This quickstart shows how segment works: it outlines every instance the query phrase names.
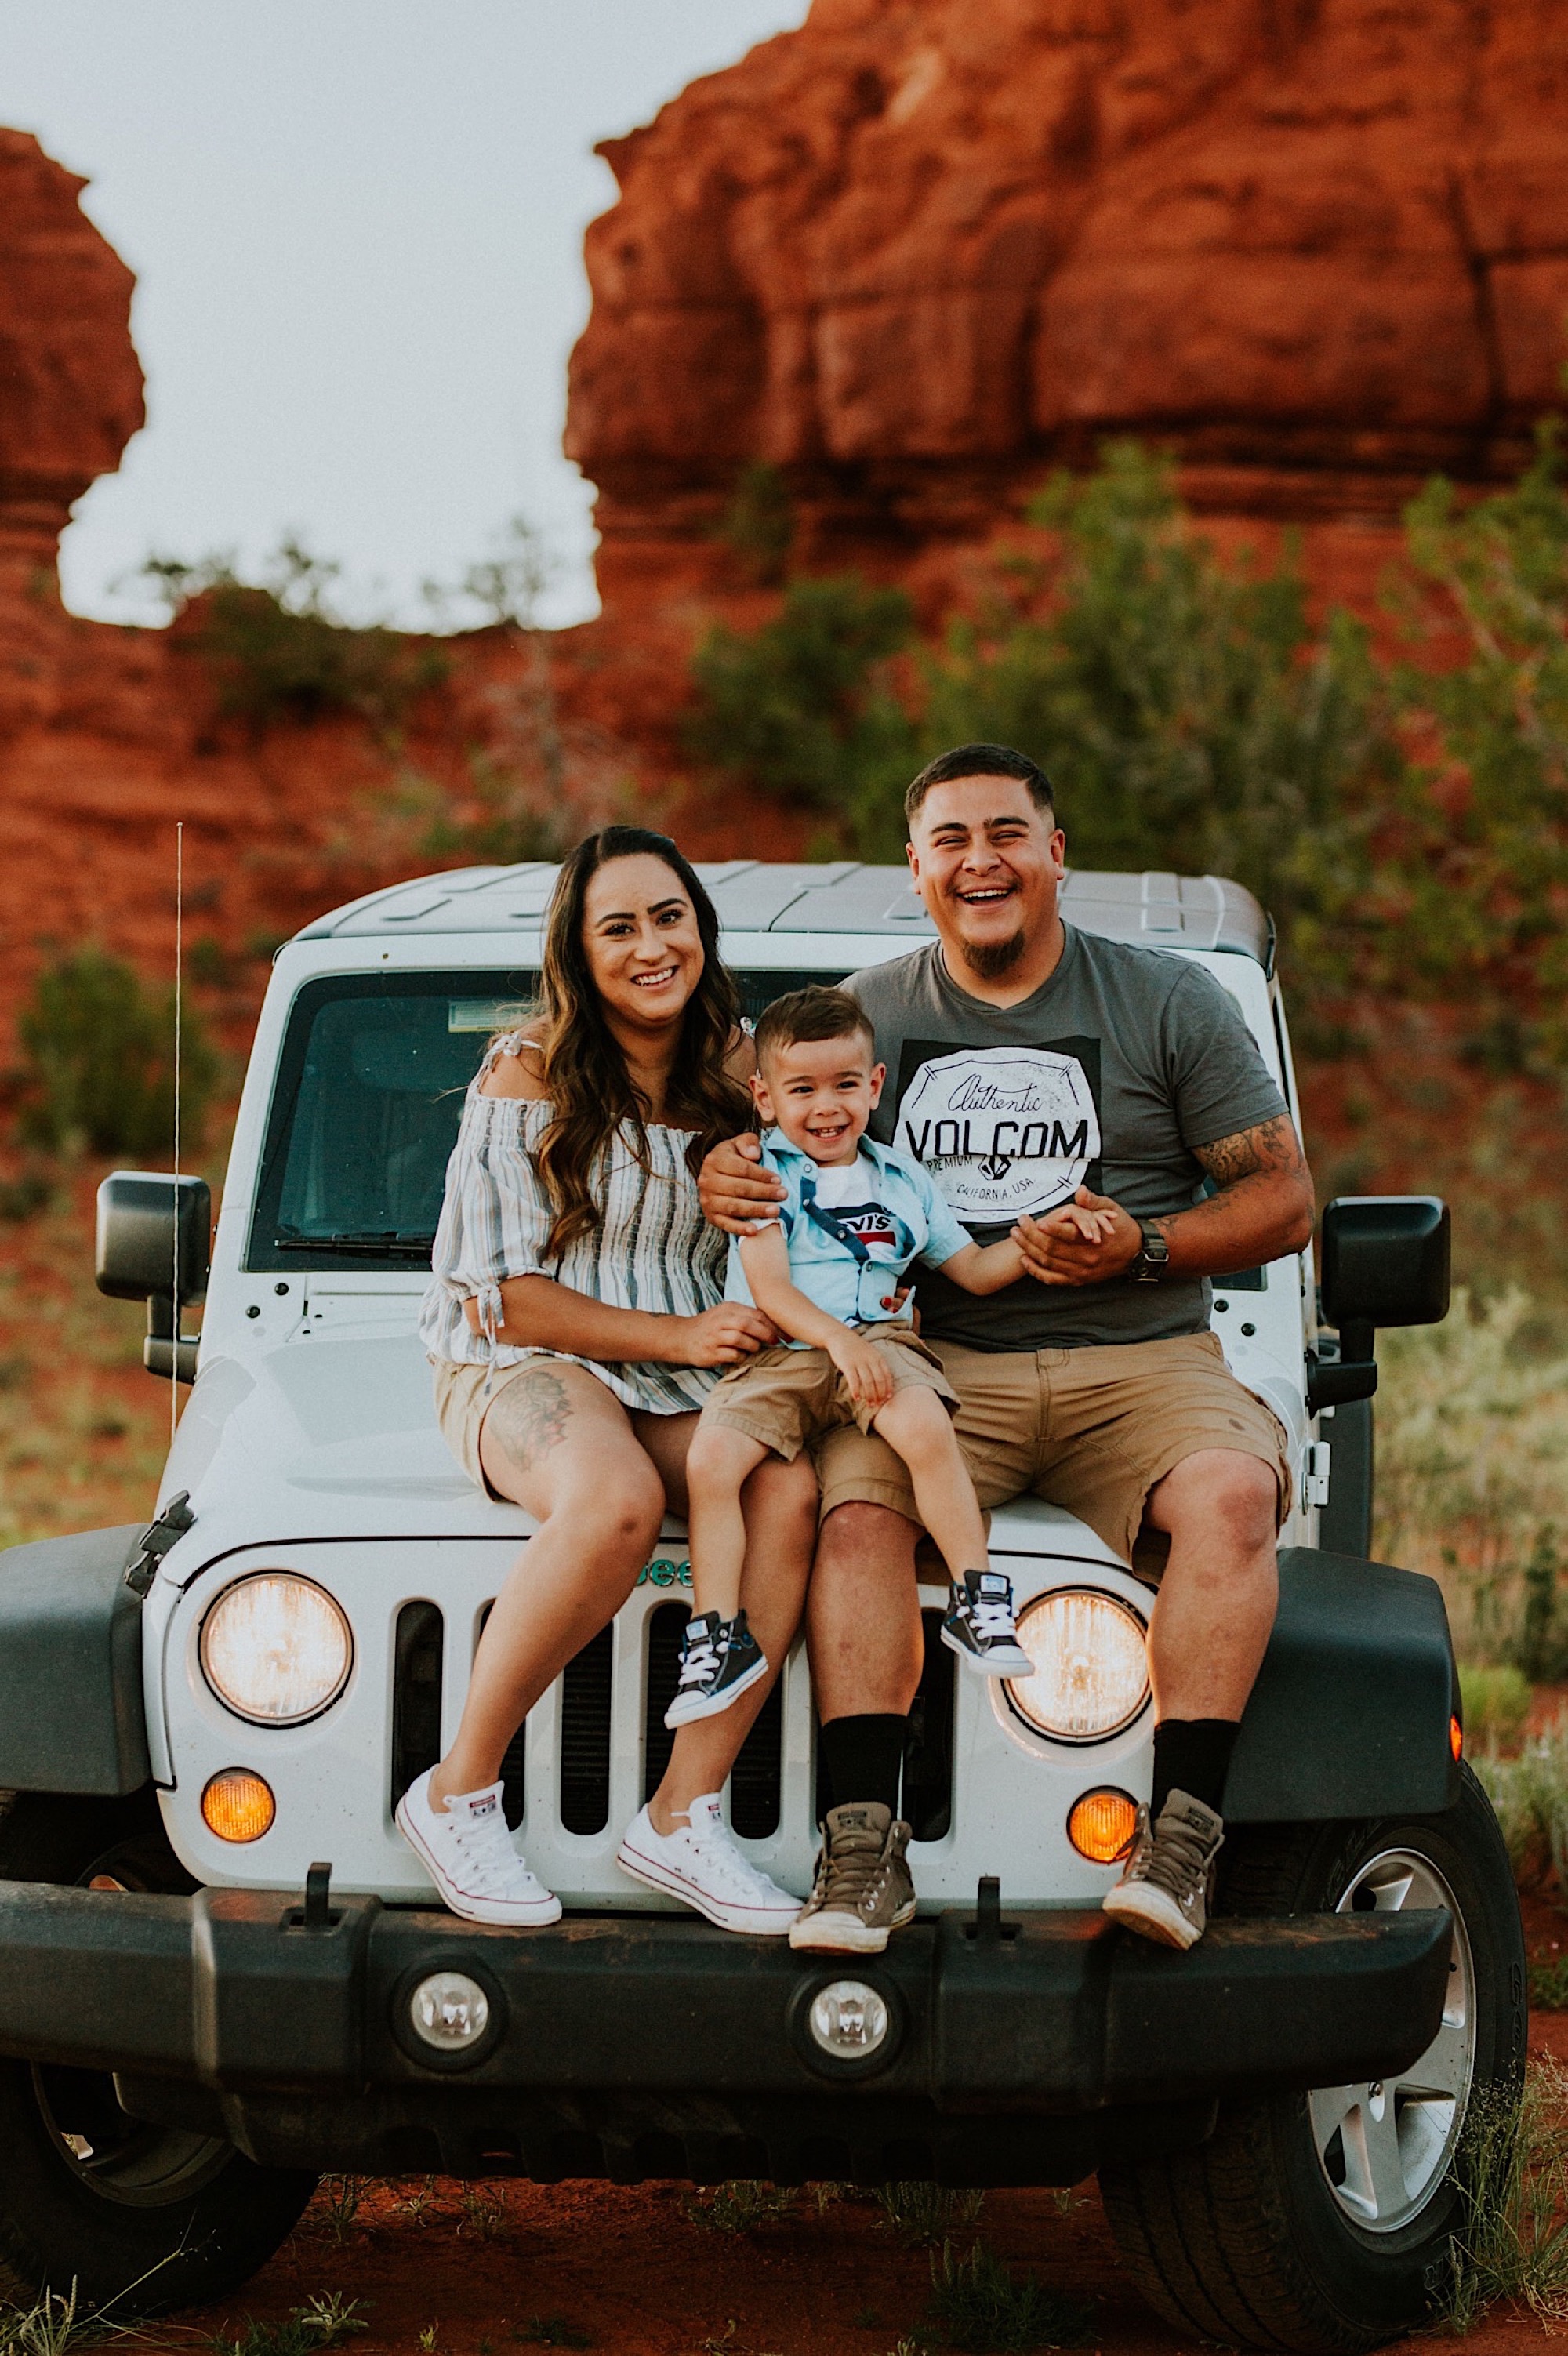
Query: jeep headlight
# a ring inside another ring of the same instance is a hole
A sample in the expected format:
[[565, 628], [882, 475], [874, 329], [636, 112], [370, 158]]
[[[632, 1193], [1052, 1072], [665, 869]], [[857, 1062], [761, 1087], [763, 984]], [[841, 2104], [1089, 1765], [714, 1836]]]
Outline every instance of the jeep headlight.
[[226, 1708], [252, 1724], [292, 1726], [318, 1714], [338, 1697], [348, 1679], [352, 1660], [352, 1641], [348, 1620], [336, 1601], [314, 1581], [278, 1569], [251, 1574], [230, 1586], [209, 1610], [200, 1631], [199, 1659], [209, 1687]]
[[1144, 1624], [1130, 1606], [1104, 1592], [1069, 1587], [1037, 1597], [1019, 1614], [1018, 1640], [1035, 1665], [1029, 1677], [1006, 1680], [1005, 1690], [1014, 1710], [1035, 1730], [1058, 1742], [1081, 1743], [1105, 1740], [1131, 1724], [1144, 1708], [1149, 1690]]

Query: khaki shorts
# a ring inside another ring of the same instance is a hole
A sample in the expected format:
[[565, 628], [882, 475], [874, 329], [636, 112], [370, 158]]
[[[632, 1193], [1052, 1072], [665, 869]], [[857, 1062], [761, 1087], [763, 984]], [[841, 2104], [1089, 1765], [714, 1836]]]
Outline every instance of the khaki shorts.
[[492, 1370], [487, 1364], [433, 1360], [435, 1413], [442, 1436], [469, 1478], [494, 1500], [500, 1497], [484, 1475], [480, 1459], [480, 1431], [486, 1415], [510, 1382], [536, 1371], [541, 1362], [536, 1356]]
[[[701, 1410], [703, 1421], [740, 1431], [788, 1462], [821, 1435], [843, 1427], [868, 1437], [897, 1468], [900, 1480], [907, 1481], [902, 1461], [870, 1432], [870, 1419], [877, 1410], [853, 1401], [842, 1375], [824, 1348], [775, 1345], [726, 1372]], [[861, 1335], [880, 1350], [891, 1367], [895, 1392], [914, 1388], [933, 1390], [953, 1414], [960, 1402], [934, 1353], [906, 1324], [863, 1327]]]
[[[1201, 1451], [1220, 1449], [1258, 1458], [1276, 1473], [1281, 1521], [1291, 1508], [1292, 1479], [1287, 1437], [1273, 1413], [1229, 1373], [1218, 1338], [1208, 1333], [1137, 1344], [987, 1355], [940, 1341], [932, 1345], [961, 1401], [954, 1426], [983, 1509], [993, 1508], [1028, 1492], [1078, 1515], [1122, 1560], [1153, 1576], [1163, 1565], [1166, 1543], [1157, 1532], [1140, 1535], [1148, 1494], [1179, 1462]], [[903, 1462], [875, 1435], [851, 1428], [829, 1431], [818, 1449], [822, 1515], [850, 1501], [881, 1504], [918, 1524], [912, 1488]]]

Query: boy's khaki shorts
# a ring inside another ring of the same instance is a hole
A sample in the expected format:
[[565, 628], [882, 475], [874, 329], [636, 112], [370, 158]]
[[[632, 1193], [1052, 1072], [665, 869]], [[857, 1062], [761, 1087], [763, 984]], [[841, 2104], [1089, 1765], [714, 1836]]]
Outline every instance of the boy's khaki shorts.
[[[1228, 1371], [1218, 1337], [1208, 1333], [1144, 1343], [1002, 1354], [980, 1353], [941, 1341], [930, 1344], [960, 1399], [954, 1426], [983, 1509], [992, 1509], [1027, 1492], [1081, 1517], [1122, 1560], [1153, 1576], [1164, 1565], [1165, 1539], [1147, 1532], [1134, 1561], [1146, 1501], [1155, 1485], [1186, 1457], [1208, 1450], [1228, 1450], [1256, 1458], [1274, 1471], [1281, 1521], [1290, 1509], [1293, 1484], [1287, 1437], [1274, 1414]], [[876, 1434], [847, 1427], [828, 1431], [817, 1449], [823, 1515], [851, 1501], [885, 1505], [918, 1525], [919, 1517], [904, 1462]]]
[[[870, 1419], [878, 1410], [853, 1401], [840, 1371], [825, 1349], [781, 1344], [764, 1350], [726, 1372], [703, 1406], [702, 1420], [742, 1432], [788, 1462], [821, 1435], [843, 1428], [865, 1437], [897, 1467], [900, 1481], [908, 1480], [901, 1460], [870, 1430]], [[864, 1326], [860, 1336], [879, 1349], [891, 1366], [895, 1393], [913, 1387], [932, 1390], [954, 1414], [960, 1402], [937, 1357], [908, 1324]]]

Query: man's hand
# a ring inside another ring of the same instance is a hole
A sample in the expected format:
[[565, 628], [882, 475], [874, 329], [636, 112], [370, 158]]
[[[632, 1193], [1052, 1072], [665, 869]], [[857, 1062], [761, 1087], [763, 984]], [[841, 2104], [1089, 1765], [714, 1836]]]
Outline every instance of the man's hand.
[[1142, 1239], [1139, 1223], [1112, 1200], [1080, 1186], [1069, 1205], [1062, 1205], [1040, 1222], [1025, 1215], [1011, 1232], [1024, 1257], [1026, 1272], [1046, 1285], [1082, 1287], [1103, 1282], [1122, 1274], [1138, 1253]]
[[733, 1365], [779, 1341], [777, 1327], [760, 1312], [744, 1303], [723, 1302], [691, 1318], [670, 1321], [680, 1326], [678, 1356], [672, 1351], [670, 1362], [700, 1367]]
[[778, 1206], [787, 1191], [776, 1174], [760, 1168], [761, 1146], [757, 1137], [748, 1133], [720, 1142], [704, 1158], [698, 1177], [699, 1195], [705, 1220], [725, 1233], [741, 1237], [757, 1233], [778, 1217]]
[[876, 1410], [892, 1398], [894, 1387], [891, 1370], [883, 1353], [846, 1328], [842, 1337], [828, 1344], [829, 1353], [843, 1376], [854, 1403]]

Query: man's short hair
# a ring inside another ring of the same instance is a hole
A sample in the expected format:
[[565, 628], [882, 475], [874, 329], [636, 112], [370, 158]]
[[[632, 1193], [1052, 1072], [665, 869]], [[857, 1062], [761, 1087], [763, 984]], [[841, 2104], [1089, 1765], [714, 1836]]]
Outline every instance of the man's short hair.
[[768, 1055], [798, 1044], [822, 1042], [856, 1035], [864, 1038], [875, 1055], [875, 1027], [856, 1001], [842, 989], [813, 986], [784, 994], [768, 1004], [757, 1023], [754, 1044], [759, 1063]]
[[993, 776], [1015, 779], [1026, 785], [1036, 806], [1055, 820], [1054, 791], [1049, 779], [1038, 765], [1014, 748], [992, 743], [972, 743], [944, 752], [927, 764], [907, 788], [904, 806], [907, 824], [912, 825], [930, 788], [939, 784], [974, 776]]

